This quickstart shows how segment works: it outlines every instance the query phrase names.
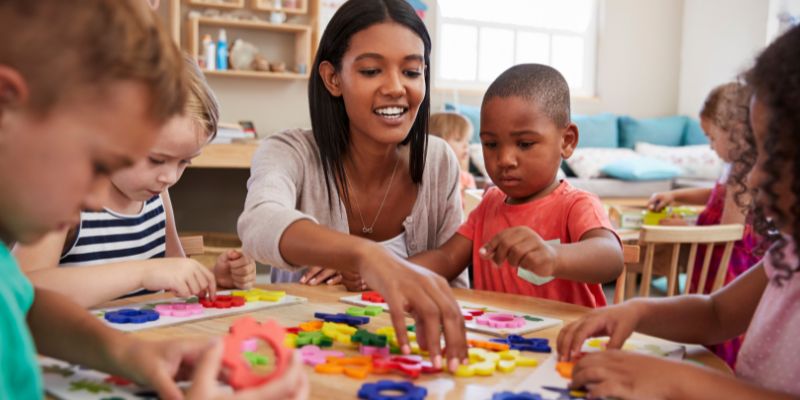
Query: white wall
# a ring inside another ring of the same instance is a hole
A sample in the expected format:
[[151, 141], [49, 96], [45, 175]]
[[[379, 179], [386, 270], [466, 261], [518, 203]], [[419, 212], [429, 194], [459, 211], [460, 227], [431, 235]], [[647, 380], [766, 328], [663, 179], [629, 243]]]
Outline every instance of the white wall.
[[[601, 4], [598, 36], [596, 94], [594, 98], [573, 98], [573, 112], [581, 114], [592, 114], [606, 112], [644, 117], [676, 114], [680, 65], [680, 54], [683, 2], [678, 0], [600, 0]], [[456, 99], [465, 104], [480, 105], [481, 94], [434, 90], [433, 95], [433, 110], [439, 110], [445, 102]], [[433, 15], [425, 16], [434, 37]], [[435, 9], [435, 0], [427, 3]]]
[[750, 66], [754, 57], [766, 44], [767, 26], [769, 2], [764, 0], [684, 0], [683, 27], [678, 112], [687, 115], [697, 115], [708, 92], [717, 85], [734, 79], [737, 75]]
[[[601, 16], [598, 39], [597, 93], [595, 98], [581, 98], [573, 100], [573, 108], [576, 113], [590, 114], [608, 112], [644, 117], [675, 114], [676, 110], [680, 64], [682, 0], [602, 0]], [[244, 119], [253, 120], [260, 134], [265, 135], [287, 128], [310, 126], [306, 93], [307, 81], [263, 80], [221, 77], [209, 77], [210, 84], [220, 99], [222, 106], [222, 120], [232, 122]], [[445, 101], [453, 101], [454, 95], [451, 91], [433, 90], [432, 95], [433, 110], [440, 110]], [[426, 18], [432, 37], [436, 37], [434, 22], [436, 0], [428, 0], [430, 10]], [[459, 101], [469, 104], [480, 105], [480, 93], [460, 93], [457, 97]]]

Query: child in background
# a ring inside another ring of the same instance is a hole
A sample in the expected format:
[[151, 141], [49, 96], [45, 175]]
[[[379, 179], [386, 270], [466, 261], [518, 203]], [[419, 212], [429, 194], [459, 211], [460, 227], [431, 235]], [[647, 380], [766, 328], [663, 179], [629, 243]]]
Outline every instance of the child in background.
[[51, 233], [35, 245], [14, 247], [14, 254], [33, 283], [37, 286], [57, 291], [88, 307], [128, 294], [143, 294], [156, 290], [169, 290], [182, 297], [203, 293], [207, 289], [213, 296], [217, 285], [224, 287], [250, 288], [255, 278], [255, 264], [238, 251], [230, 250], [220, 255], [212, 272], [200, 263], [185, 256], [179, 241], [167, 188], [175, 184], [191, 161], [216, 134], [218, 115], [218, 104], [195, 62], [186, 56], [185, 62], [188, 73], [190, 92], [184, 112], [168, 121], [146, 158], [111, 175], [112, 186], [108, 204], [100, 211], [82, 210], [79, 223], [69, 229]]
[[563, 360], [572, 360], [587, 337], [609, 335], [608, 349], [618, 349], [633, 331], [680, 342], [711, 344], [745, 333], [745, 340], [737, 361], [736, 376], [720, 373], [698, 365], [612, 350], [588, 354], [578, 360], [573, 371], [572, 387], [586, 387], [591, 396], [626, 399], [796, 399], [800, 394], [800, 364], [797, 334], [800, 329], [800, 280], [798, 250], [800, 211], [796, 206], [800, 190], [800, 156], [797, 144], [800, 139], [800, 57], [800, 27], [794, 27], [774, 42], [759, 56], [753, 69], [746, 74], [746, 80], [755, 92], [750, 106], [750, 119], [756, 142], [757, 160], [748, 178], [748, 184], [757, 190], [756, 206], [764, 210], [773, 223], [770, 230], [778, 230], [781, 235], [762, 261], [722, 289], [710, 295], [677, 296], [666, 299], [636, 299], [592, 313], [565, 327], [559, 334], [558, 351]]
[[[100, 208], [108, 195], [108, 174], [144, 158], [162, 124], [183, 110], [188, 90], [178, 49], [141, 0], [84, 0], [79, 3], [60, 0], [7, 0], [0, 3], [0, 36], [14, 39], [0, 47], [0, 241], [0, 365], [0, 399], [37, 399], [45, 396], [36, 353], [114, 374], [154, 388], [162, 399], [210, 399], [229, 394], [219, 392], [217, 383], [223, 347], [204, 340], [182, 338], [168, 341], [149, 341], [111, 329], [61, 294], [42, 288], [34, 288], [22, 273], [7, 247], [13, 241], [29, 245], [49, 231], [73, 225], [80, 209]], [[298, 359], [280, 381], [234, 394], [235, 398], [287, 399], [307, 395], [308, 383]], [[192, 373], [193, 385], [184, 396], [174, 380], [191, 377], [184, 374]], [[70, 23], [53, 25], [56, 20]]]
[[[760, 248], [761, 240], [755, 232], [748, 216], [747, 206], [750, 202], [750, 193], [742, 179], [735, 179], [736, 176], [742, 176], [752, 168], [754, 150], [747, 140], [752, 140], [748, 109], [751, 95], [750, 89], [742, 84], [733, 82], [718, 86], [710, 92], [700, 113], [701, 125], [709, 138], [713, 149], [726, 164], [722, 175], [712, 189], [699, 188], [683, 189], [653, 194], [648, 205], [650, 209], [657, 211], [676, 203], [698, 205], [706, 204], [705, 208], [698, 218], [697, 225], [702, 226], [722, 224], [744, 224], [745, 228], [743, 238], [735, 242], [724, 284], [729, 283], [748, 269], [760, 261], [763, 252]], [[724, 343], [712, 346], [712, 350], [730, 365], [735, 366], [736, 358], [742, 339], [738, 337]], [[700, 248], [696, 257], [692, 282], [687, 282], [691, 291], [696, 292], [706, 248]], [[717, 246], [713, 252], [708, 276], [714, 276], [722, 258], [724, 248]], [[714, 282], [710, 278], [701, 292], [710, 293]]]
[[464, 194], [466, 189], [476, 189], [476, 184], [475, 179], [469, 171], [469, 139], [472, 134], [473, 129], [469, 120], [462, 115], [452, 112], [441, 112], [431, 114], [429, 122], [429, 133], [435, 136], [443, 138], [449, 145], [455, 153], [459, 162], [460, 172], [460, 188], [462, 200], [462, 207], [464, 204]]
[[568, 182], [557, 180], [557, 174], [561, 161], [571, 155], [578, 141], [578, 129], [570, 120], [569, 88], [563, 76], [553, 68], [537, 64], [524, 64], [512, 67], [499, 76], [488, 88], [483, 100], [481, 112], [481, 139], [486, 167], [491, 179], [497, 186], [488, 190], [480, 203], [454, 236], [438, 249], [410, 258], [412, 262], [424, 265], [448, 278], [458, 275], [472, 261], [474, 269], [474, 288], [540, 297], [591, 307], [605, 306], [606, 302], [600, 283], [615, 279], [623, 269], [621, 245], [597, 196], [574, 188]]

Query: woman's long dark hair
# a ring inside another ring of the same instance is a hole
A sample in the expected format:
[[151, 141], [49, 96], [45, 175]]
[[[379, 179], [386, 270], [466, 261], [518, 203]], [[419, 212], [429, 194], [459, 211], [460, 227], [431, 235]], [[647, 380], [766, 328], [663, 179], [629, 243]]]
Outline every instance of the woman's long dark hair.
[[309, 85], [309, 107], [314, 138], [318, 147], [325, 177], [329, 202], [333, 208], [331, 182], [345, 202], [349, 202], [349, 198], [343, 160], [350, 141], [349, 130], [349, 118], [342, 98], [332, 96], [326, 88], [319, 72], [320, 63], [329, 61], [337, 71], [341, 71], [342, 59], [348, 48], [353, 35], [376, 24], [389, 21], [403, 25], [417, 34], [423, 42], [425, 67], [424, 72], [426, 91], [415, 121], [408, 135], [401, 144], [410, 144], [410, 159], [409, 172], [413, 182], [418, 184], [422, 182], [427, 146], [427, 129], [430, 110], [430, 63], [431, 39], [425, 26], [412, 7], [404, 0], [349, 0], [340, 7], [328, 24], [321, 38], [311, 73]]
[[[766, 161], [763, 166], [767, 176], [766, 182], [757, 189], [764, 193], [767, 203], [757, 205], [767, 209], [774, 215], [776, 224], [762, 224], [762, 234], [776, 234], [775, 226], [780, 226], [782, 222], [792, 225], [792, 238], [796, 244], [800, 244], [800, 162], [798, 147], [800, 140], [800, 26], [796, 26], [777, 39], [757, 57], [755, 66], [745, 74], [746, 82], [751, 85], [759, 100], [768, 111], [768, 126], [763, 148], [767, 156]], [[783, 251], [788, 243], [782, 236], [778, 238], [769, 255], [772, 264], [778, 271], [775, 280], [779, 285], [791, 278], [799, 267], [785, 263]], [[776, 188], [779, 182], [789, 179], [789, 187], [795, 198], [788, 215], [780, 210], [777, 204], [779, 196]], [[784, 174], [786, 166], [790, 166], [792, 171], [791, 177]]]

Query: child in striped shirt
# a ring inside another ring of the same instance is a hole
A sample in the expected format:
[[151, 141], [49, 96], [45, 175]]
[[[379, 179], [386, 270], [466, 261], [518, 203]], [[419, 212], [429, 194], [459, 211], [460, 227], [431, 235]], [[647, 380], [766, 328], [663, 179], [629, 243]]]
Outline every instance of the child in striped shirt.
[[212, 272], [197, 261], [186, 257], [180, 243], [174, 221], [168, 188], [176, 183], [190, 162], [215, 135], [218, 117], [218, 103], [193, 60], [187, 58], [186, 62], [191, 90], [184, 113], [171, 119], [161, 131], [147, 158], [130, 167], [112, 174], [109, 201], [102, 210], [83, 210], [76, 225], [48, 235], [34, 245], [16, 247], [13, 252], [34, 285], [59, 291], [88, 307], [125, 295], [142, 294], [157, 290], [169, 290], [180, 296], [214, 294], [217, 286], [226, 287], [249, 288], [255, 280], [255, 264], [237, 250], [230, 250], [220, 255]]

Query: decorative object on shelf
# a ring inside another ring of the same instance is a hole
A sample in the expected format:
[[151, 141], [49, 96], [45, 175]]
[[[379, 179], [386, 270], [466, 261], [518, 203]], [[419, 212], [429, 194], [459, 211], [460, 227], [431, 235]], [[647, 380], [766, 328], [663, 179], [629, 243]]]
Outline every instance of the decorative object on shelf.
[[223, 71], [228, 69], [228, 56], [227, 37], [225, 29], [220, 29], [219, 34], [217, 45], [217, 56], [216, 65], [217, 69]]
[[307, 72], [307, 68], [306, 64], [300, 64], [296, 66], [295, 71], [300, 74], [304, 74]]
[[273, 72], [286, 72], [286, 63], [284, 62], [272, 62], [274, 63], [270, 63], [270, 71]]
[[270, 22], [276, 24], [280, 24], [285, 22], [287, 18], [287, 17], [286, 13], [278, 11], [274, 11], [270, 13]]
[[235, 39], [231, 48], [230, 55], [230, 60], [232, 69], [237, 70], [248, 70], [253, 69], [253, 63], [259, 52], [258, 48], [253, 44], [241, 39]]
[[276, 10], [270, 13], [270, 23], [280, 24], [286, 22], [287, 16], [282, 10], [282, 0], [274, 0], [274, 9]]
[[252, 61], [251, 68], [256, 71], [262, 71], [266, 72], [270, 70], [270, 63], [261, 54], [257, 54]]
[[216, 69], [216, 45], [209, 34], [205, 34], [202, 40], [203, 48], [203, 52], [202, 63], [199, 64], [204, 69], [212, 71]]

